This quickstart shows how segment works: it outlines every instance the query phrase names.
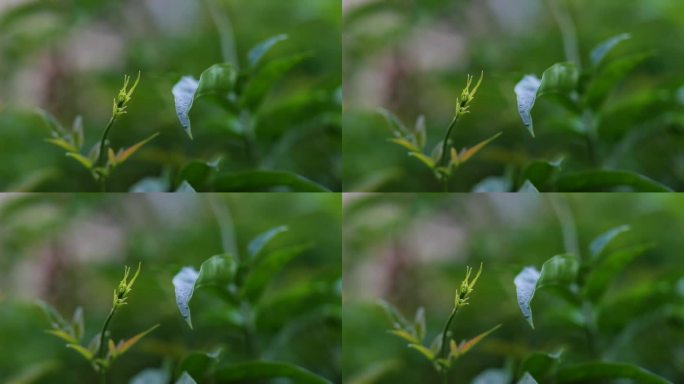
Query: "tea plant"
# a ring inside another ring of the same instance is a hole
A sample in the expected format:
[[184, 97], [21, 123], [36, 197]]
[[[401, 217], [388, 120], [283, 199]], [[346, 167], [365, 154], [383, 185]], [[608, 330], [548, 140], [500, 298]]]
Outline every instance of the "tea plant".
[[456, 100], [454, 114], [450, 123], [445, 132], [444, 139], [437, 143], [429, 154], [424, 152], [427, 143], [426, 126], [424, 115], [418, 118], [413, 129], [409, 129], [395, 116], [385, 109], [378, 109], [384, 117], [393, 133], [394, 137], [388, 140], [409, 150], [409, 156], [414, 157], [430, 169], [436, 178], [442, 185], [443, 191], [449, 191], [449, 179], [456, 170], [473, 156], [501, 134], [501, 132], [481, 142], [470, 148], [463, 148], [460, 152], [453, 146], [450, 137], [460, 118], [464, 115], [470, 113], [469, 107], [474, 99], [483, 79], [483, 72], [477, 82], [471, 90], [473, 77], [468, 74], [466, 85]]
[[453, 306], [450, 314], [441, 333], [437, 334], [429, 346], [424, 346], [424, 340], [427, 336], [425, 311], [422, 307], [417, 310], [413, 322], [408, 321], [399, 311], [390, 304], [382, 301], [380, 303], [393, 325], [393, 329], [388, 332], [401, 338], [409, 343], [408, 347], [416, 350], [427, 359], [441, 376], [444, 383], [448, 383], [448, 373], [457, 360], [490, 334], [499, 328], [500, 324], [483, 333], [469, 340], [458, 343], [452, 338], [451, 325], [458, 311], [469, 303], [470, 296], [482, 272], [482, 263], [474, 278], [470, 279], [472, 271], [470, 267], [466, 267], [466, 276], [455, 292]]
[[[282, 298], [284, 302], [270, 301], [263, 297], [269, 283], [286, 264], [309, 248], [309, 244], [298, 244], [282, 248], [269, 253], [265, 252], [267, 244], [278, 235], [287, 231], [288, 227], [280, 226], [267, 231], [253, 239], [248, 245], [242, 258], [236, 251], [213, 256], [202, 263], [198, 271], [192, 267], [183, 267], [173, 278], [177, 306], [182, 317], [190, 328], [194, 329], [189, 302], [199, 290], [209, 290], [216, 293], [226, 307], [221, 311], [225, 324], [221, 329], [234, 328], [236, 332], [226, 331], [227, 336], [239, 339], [241, 343], [232, 342], [231, 349], [240, 351], [245, 361], [216, 367], [218, 356], [214, 356], [212, 363], [200, 369], [188, 370], [191, 377], [220, 382], [248, 381], [286, 378], [298, 383], [324, 384], [330, 381], [300, 366], [290, 363], [274, 360], [274, 351], [262, 348], [262, 343], [266, 343], [273, 348], [285, 335], [274, 337], [269, 341], [260, 334], [258, 325], [284, 315], [278, 312], [289, 313], [293, 316], [299, 311], [305, 310], [305, 299], [313, 294], [319, 310], [331, 309], [339, 304], [339, 281], [328, 285], [316, 284], [295, 290]], [[282, 332], [288, 333], [286, 325], [281, 325]]]
[[566, 365], [560, 363], [561, 353], [535, 353], [523, 363], [521, 371], [528, 373], [527, 382], [603, 382], [616, 379], [629, 379], [644, 383], [669, 383], [669, 381], [636, 365], [616, 361], [614, 356], [616, 352], [623, 348], [625, 340], [630, 337], [630, 326], [621, 326], [618, 333], [610, 340], [611, 331], [602, 328], [624, 303], [617, 304], [605, 298], [611, 284], [628, 264], [651, 248], [652, 244], [645, 243], [628, 246], [608, 253], [608, 245], [617, 237], [630, 230], [629, 226], [624, 225], [612, 229], [595, 238], [588, 247], [588, 252], [582, 256], [568, 253], [554, 256], [546, 261], [539, 270], [533, 266], [527, 266], [514, 278], [516, 288], [518, 305], [525, 319], [534, 330], [534, 325], [531, 303], [537, 291], [546, 289], [558, 299], [557, 307], [569, 306], [566, 322], [582, 328], [586, 341], [586, 348], [590, 361]]
[[[292, 140], [298, 140], [303, 137], [283, 137], [281, 143], [260, 144], [258, 140], [259, 128], [264, 129], [269, 122], [261, 109], [269, 92], [286, 73], [310, 57], [311, 53], [299, 53], [265, 62], [264, 58], [268, 52], [281, 42], [288, 39], [287, 35], [282, 34], [267, 39], [250, 50], [244, 67], [240, 67], [237, 60], [213, 65], [204, 71], [198, 80], [191, 76], [184, 76], [173, 88], [177, 116], [180, 123], [190, 139], [194, 139], [190, 115], [194, 105], [202, 98], [213, 98], [228, 115], [221, 123], [232, 138], [236, 138], [244, 151], [246, 170], [221, 174], [217, 174], [218, 166], [204, 167], [201, 172], [197, 172], [197, 164], [189, 164], [181, 173], [181, 179], [197, 190], [241, 191], [252, 190], [270, 190], [276, 188], [308, 192], [325, 192], [327, 188], [297, 174], [277, 170], [279, 152], [285, 150], [290, 145]], [[339, 97], [335, 94], [339, 92], [319, 95], [319, 108], [332, 110], [339, 106]], [[230, 156], [240, 156], [233, 152]]]
[[83, 309], [79, 306], [75, 311], [70, 322], [65, 320], [61, 314], [47, 303], [41, 302], [40, 304], [50, 322], [52, 328], [46, 332], [62, 340], [67, 342], [67, 348], [73, 349], [89, 362], [95, 372], [99, 374], [103, 384], [108, 382], [108, 373], [114, 361], [126, 352], [145, 336], [157, 328], [158, 324], [126, 340], [120, 340], [117, 344], [111, 339], [108, 328], [117, 310], [126, 304], [135, 282], [140, 272], [140, 263], [135, 273], [129, 280], [131, 269], [126, 265], [123, 277], [114, 291], [112, 305], [100, 332], [94, 335], [87, 345], [81, 344], [85, 333]]
[[[570, 54], [569, 61], [554, 64], [543, 72], [541, 79], [533, 74], [525, 75], [516, 85], [514, 90], [517, 98], [518, 112], [523, 123], [534, 139], [535, 135], [532, 112], [536, 101], [542, 96], [564, 107], [569, 116], [565, 118], [571, 131], [583, 137], [586, 150], [585, 160], [593, 169], [562, 173], [561, 161], [539, 161], [532, 163], [522, 171], [518, 185], [528, 182], [538, 191], [585, 191], [612, 190], [618, 188], [627, 188], [631, 190], [656, 192], [671, 191], [669, 187], [642, 175], [629, 171], [619, 169], [619, 164], [625, 155], [634, 149], [634, 136], [619, 134], [623, 138], [618, 142], [614, 142], [615, 132], [608, 132], [605, 128], [601, 129], [610, 118], [612, 111], [606, 107], [608, 98], [625, 76], [651, 56], [650, 52], [635, 53], [611, 60], [606, 59], [610, 52], [621, 43], [631, 38], [629, 34], [623, 33], [608, 39], [597, 46], [590, 52], [589, 65], [582, 68], [579, 53]], [[623, 131], [629, 127], [620, 127]]]
[[124, 76], [124, 84], [113, 101], [112, 115], [103, 132], [100, 141], [94, 144], [88, 153], [84, 155], [81, 151], [84, 144], [84, 131], [82, 118], [78, 115], [70, 129], [66, 129], [53, 117], [46, 112], [41, 112], [45, 121], [52, 131], [51, 136], [46, 141], [67, 151], [66, 156], [72, 158], [88, 170], [100, 187], [101, 191], [106, 191], [106, 184], [113, 171], [146, 144], [156, 137], [158, 132], [126, 149], [120, 149], [116, 152], [112, 149], [108, 140], [109, 133], [115, 123], [127, 113], [127, 108], [140, 81], [140, 71], [135, 81], [129, 88], [131, 77], [127, 75]]

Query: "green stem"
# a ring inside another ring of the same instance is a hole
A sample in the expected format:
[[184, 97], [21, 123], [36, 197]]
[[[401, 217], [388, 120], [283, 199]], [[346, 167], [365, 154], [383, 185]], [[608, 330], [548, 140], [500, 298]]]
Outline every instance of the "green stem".
[[448, 177], [444, 176], [442, 180], [442, 186], [443, 192], [448, 192]]
[[597, 151], [598, 134], [597, 133], [595, 124], [595, 120], [591, 111], [589, 110], [584, 110], [582, 114], [582, 119], [585, 131], [585, 137], [587, 142], [587, 146], [589, 155], [589, 159], [594, 166], [598, 166], [599, 162]]
[[104, 323], [100, 336], [100, 342], [98, 350], [96, 356], [100, 358], [104, 359], [105, 346], [105, 342], [106, 332], [110, 322], [113, 317], [116, 310], [116, 306], [113, 306], [108, 315]]
[[561, 32], [565, 54], [567, 60], [574, 63], [579, 67], [581, 67], [581, 62], [577, 34], [573, 20], [567, 9], [567, 4], [560, 5], [557, 1], [559, 0], [547, 0], [547, 3], [556, 22]]
[[442, 165], [443, 166], [447, 166], [447, 159], [448, 157], [447, 152], [448, 140], [454, 127], [455, 127], [458, 121], [459, 117], [459, 115], [455, 115], [452, 120], [448, 128], [445, 136], [443, 141], [442, 152], [440, 160], [438, 164]]
[[446, 323], [442, 333], [442, 343], [440, 353], [440, 355], [446, 358], [447, 337], [447, 333], [454, 318], [457, 312], [457, 308], [454, 307]]
[[582, 306], [582, 312], [584, 317], [585, 329], [585, 333], [587, 340], [588, 347], [593, 356], [600, 359], [600, 355], [599, 340], [600, 334], [598, 331], [594, 317], [594, 309], [592, 304], [587, 301], [583, 301]]
[[100, 143], [100, 147], [98, 159], [96, 166], [104, 166], [105, 147], [105, 143], [108, 135], [111, 128], [114, 124], [116, 120], [116, 116], [112, 116], [109, 121], [103, 133], [102, 138]]
[[222, 55], [225, 62], [233, 64], [239, 70], [239, 62], [237, 58], [237, 51], [232, 22], [226, 13], [215, 0], [204, 0], [204, 3], [218, 32], [221, 48]]

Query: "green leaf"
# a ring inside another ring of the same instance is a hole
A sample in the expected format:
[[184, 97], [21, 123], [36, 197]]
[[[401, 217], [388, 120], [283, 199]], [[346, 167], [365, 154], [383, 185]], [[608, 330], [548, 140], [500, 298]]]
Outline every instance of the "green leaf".
[[431, 169], [434, 169], [435, 165], [435, 160], [432, 158], [422, 153], [418, 152], [411, 152], [410, 151], [409, 156], [415, 157], [417, 159], [422, 163]]
[[389, 141], [396, 144], [401, 146], [406, 149], [413, 152], [417, 152], [420, 153], [420, 148], [412, 142], [404, 138], [396, 137], [394, 138], [389, 138], [388, 141]]
[[627, 33], [623, 33], [608, 39], [600, 44], [592, 50], [590, 56], [593, 67], [598, 67], [598, 66], [606, 55], [621, 42], [630, 39], [631, 35]]
[[387, 316], [392, 324], [394, 328], [400, 329], [404, 329], [409, 328], [413, 325], [391, 304], [381, 299], [376, 302], [384, 311]]
[[203, 262], [200, 268], [199, 274], [194, 287], [195, 290], [205, 286], [211, 286], [224, 287], [234, 282], [238, 267], [238, 263], [235, 257], [229, 254], [222, 254], [213, 256]]
[[147, 335], [160, 326], [157, 324], [144, 331], [139, 333], [127, 340], [121, 340], [115, 347], [114, 351], [110, 351], [112, 359], [122, 355], [126, 352], [145, 336]]
[[265, 54], [273, 48], [276, 44], [280, 42], [288, 39], [288, 35], [284, 34], [280, 34], [272, 37], [262, 42], [251, 49], [248, 54], [248, 61], [251, 68], [255, 68], [259, 63]]
[[535, 137], [531, 112], [536, 100], [537, 92], [540, 88], [541, 82], [535, 75], [525, 75], [516, 85], [514, 89], [517, 100], [518, 111], [523, 123], [528, 130], [532, 137]]
[[568, 285], [572, 283], [576, 280], [579, 269], [579, 261], [575, 256], [567, 254], [562, 255], [556, 255], [545, 262], [542, 266], [541, 275], [537, 284], [537, 288], [553, 285]]
[[71, 326], [73, 330], [74, 336], [75, 339], [80, 342], [82, 340], [84, 333], [84, 319], [83, 310], [80, 306], [75, 309], [71, 322]]
[[226, 287], [234, 281], [237, 270], [237, 261], [232, 255], [226, 254], [221, 255], [215, 255], [203, 262], [198, 273], [193, 267], [184, 267], [174, 277], [172, 281], [175, 289], [176, 303], [181, 315], [187, 323], [191, 329], [193, 328], [189, 304], [195, 291], [202, 287], [211, 286], [222, 288]]
[[567, 95], [576, 90], [579, 78], [579, 71], [575, 64], [571, 63], [556, 63], [550, 67], [543, 73], [540, 86], [537, 92], [537, 98], [547, 94], [555, 93]]
[[672, 190], [668, 187], [644, 176], [628, 171], [606, 170], [591, 170], [569, 173], [565, 174], [559, 177], [556, 183], [556, 189], [563, 192], [600, 191], [610, 191], [627, 189], [636, 192], [671, 192]]
[[533, 316], [530, 305], [536, 290], [545, 286], [558, 285], [562, 286], [567, 285], [575, 281], [579, 268], [579, 262], [576, 257], [569, 255], [556, 255], [543, 264], [541, 272], [539, 272], [533, 267], [526, 267], [515, 277], [514, 282], [516, 289], [518, 304], [524, 317], [534, 330]]
[[558, 370], [556, 377], [558, 383], [591, 383], [602, 382], [613, 379], [632, 379], [641, 384], [673, 384], [668, 380], [640, 367], [634, 365], [621, 363], [599, 362], [593, 362], [591, 363], [582, 363], [564, 367]]
[[557, 63], [546, 69], [540, 81], [535, 75], [526, 75], [516, 85], [514, 90], [517, 97], [518, 110], [524, 125], [526, 126], [532, 137], [535, 137], [531, 112], [537, 98], [547, 94], [558, 94], [565, 97], [569, 97], [571, 92], [576, 90], [579, 78], [579, 71], [575, 65], [571, 63]]
[[157, 137], [160, 133], [155, 133], [149, 137], [120, 152], [116, 156], [116, 165], [121, 164], [124, 162], [150, 141]]
[[217, 96], [228, 102], [230, 94], [234, 90], [237, 79], [237, 71], [232, 64], [225, 63], [223, 64], [216, 64], [204, 71], [200, 77], [199, 81], [189, 76], [185, 76], [173, 87], [172, 92], [174, 96], [176, 111], [179, 121], [186, 132], [191, 139], [193, 139], [189, 115], [193, 105], [196, 100], [202, 97], [209, 96]]
[[525, 372], [522, 376], [517, 382], [517, 384], [537, 384], [537, 382], [531, 374], [527, 372]]
[[66, 156], [72, 158], [78, 162], [86, 168], [86, 169], [91, 170], [93, 166], [93, 165], [92, 161], [88, 158], [78, 153], [77, 153], [70, 152], [66, 154]]
[[428, 348], [422, 345], [414, 343], [408, 344], [408, 348], [414, 349], [420, 353], [429, 360], [432, 361], [435, 357], [434, 353]]
[[59, 137], [57, 138], [53, 138], [45, 139], [45, 141], [63, 149], [70, 153], [74, 152], [74, 153], [78, 152], [78, 149], [70, 142], [69, 142], [63, 138]]
[[524, 358], [520, 367], [519, 372], [529, 373], [531, 375], [541, 380], [545, 378], [556, 368], [560, 361], [561, 352], [553, 353], [534, 352]]
[[524, 182], [518, 191], [518, 192], [525, 193], [537, 193], [541, 192], [528, 180], [525, 180]]
[[193, 97], [194, 100], [207, 96], [217, 96], [225, 99], [229, 97], [230, 93], [234, 91], [237, 79], [238, 73], [233, 64], [223, 63], [221, 64], [215, 64], [207, 69], [201, 74], [197, 89]]
[[539, 190], [547, 190], [546, 186], [551, 178], [560, 171], [561, 163], [563, 161], [555, 161], [553, 162], [541, 160], [535, 160], [528, 164], [523, 171], [520, 180], [528, 180]]
[[193, 268], [189, 267], [183, 267], [174, 277], [172, 281], [175, 289], [176, 303], [181, 315], [191, 329], [193, 328], [189, 303], [193, 295], [195, 283], [200, 274]]
[[76, 344], [67, 344], [67, 348], [69, 348], [73, 349], [77, 352], [87, 360], [89, 361], [92, 360], [93, 356], [94, 356], [92, 352], [88, 349], [80, 345]]
[[219, 382], [227, 383], [236, 382], [242, 382], [280, 378], [286, 378], [300, 384], [332, 384], [332, 382], [309, 371], [301, 367], [287, 363], [260, 361], [249, 362], [236, 364], [224, 367], [217, 370], [215, 377]]
[[197, 378], [204, 376], [214, 365], [218, 363], [221, 350], [220, 349], [216, 351], [208, 353], [204, 352], [192, 352], [183, 359], [178, 367], [177, 372], [184, 372]]
[[211, 162], [201, 161], [191, 161], [183, 167], [177, 179], [181, 181], [185, 180], [196, 190], [205, 190], [211, 175], [218, 171], [220, 159]]
[[589, 247], [590, 252], [590, 256], [592, 260], [596, 260], [600, 255], [608, 244], [621, 234], [632, 229], [629, 225], [622, 225], [611, 229], [595, 238], [591, 243]]
[[273, 86], [281, 78], [294, 67], [311, 56], [307, 53], [294, 55], [274, 60], [264, 65], [252, 78], [249, 82], [242, 96], [242, 104], [248, 109], [254, 111], [262, 103], [267, 93]]
[[71, 326], [55, 308], [46, 302], [39, 300], [36, 302], [43, 312], [48, 319], [52, 328], [57, 329], [63, 330], [72, 328]]
[[192, 377], [188, 372], [183, 372], [180, 377], [176, 380], [175, 384], [197, 384], [197, 383]]
[[416, 331], [417, 339], [422, 342], [426, 336], [426, 326], [425, 307], [419, 307], [416, 312], [414, 319], [414, 324]]
[[248, 257], [252, 260], [254, 260], [268, 243], [279, 234], [285, 232], [289, 229], [287, 226], [278, 226], [267, 231], [261, 234], [255, 238], [248, 244], [247, 249]]
[[65, 128], [61, 124], [53, 115], [46, 111], [42, 109], [36, 109], [35, 111], [40, 117], [43, 121], [46, 126], [55, 134], [59, 136], [64, 136], [68, 134]]
[[290, 261], [310, 247], [309, 245], [295, 245], [275, 251], [264, 256], [253, 268], [249, 273], [242, 288], [242, 295], [251, 301], [256, 301], [263, 292], [268, 284], [279, 271]]
[[75, 336], [69, 333], [65, 330], [59, 329], [53, 329], [51, 330], [46, 330], [45, 332], [65, 341], [68, 343], [76, 344], [79, 342], [78, 341], [75, 337]]
[[503, 132], [499, 132], [491, 137], [482, 141], [474, 146], [468, 149], [463, 149], [458, 156], [459, 163], [464, 163], [477, 153], [492, 141], [499, 137]]
[[183, 180], [178, 187], [175, 192], [178, 193], [194, 193], [198, 192], [192, 187], [192, 185], [185, 180]]
[[637, 66], [650, 57], [652, 53], [639, 53], [615, 60], [603, 67], [592, 79], [585, 94], [584, 103], [591, 108], [595, 110], [599, 109], [615, 86], [622, 79]]
[[414, 127], [414, 131], [417, 145], [420, 149], [424, 148], [427, 142], [426, 121], [424, 115], [420, 115], [417, 119]]
[[393, 134], [394, 134], [398, 137], [404, 137], [411, 136], [411, 133], [405, 125], [401, 121], [398, 117], [391, 112], [383, 108], [377, 108], [377, 112], [385, 119]]
[[421, 339], [420, 341], [412, 332], [409, 332], [409, 330], [403, 329], [391, 329], [393, 330], [388, 330], [387, 332], [396, 336], [412, 344], [420, 344]]
[[247, 171], [220, 175], [215, 179], [214, 187], [216, 191], [225, 192], [233, 192], [248, 191], [253, 192], [266, 190], [270, 191], [276, 189], [286, 189], [293, 192], [329, 192], [328, 189], [308, 179], [293, 173], [278, 171], [260, 171]]
[[486, 337], [501, 327], [501, 323], [467, 341], [465, 341], [459, 344], [457, 350], [459, 356], [466, 353]]
[[583, 295], [593, 302], [597, 302], [607, 289], [609, 284], [624, 267], [638, 256], [642, 254], [647, 250], [652, 248], [652, 244], [642, 244], [617, 251], [606, 256], [600, 262], [590, 273], [583, 288]]

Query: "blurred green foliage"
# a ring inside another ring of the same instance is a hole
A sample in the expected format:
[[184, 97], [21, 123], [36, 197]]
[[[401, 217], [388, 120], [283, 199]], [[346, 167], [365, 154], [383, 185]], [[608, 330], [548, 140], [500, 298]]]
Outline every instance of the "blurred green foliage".
[[[0, 363], [0, 381], [22, 383], [72, 383], [95, 382], [97, 378], [86, 361], [61, 341], [44, 332], [51, 327], [34, 300], [40, 298], [69, 316], [78, 305], [84, 308], [86, 341], [101, 327], [112, 303], [112, 290], [120, 279], [123, 266], [142, 262], [142, 269], [126, 305], [119, 309], [110, 327], [113, 338], [127, 338], [158, 322], [160, 326], [117, 360], [110, 373], [111, 383], [126, 383], [145, 370], [149, 376], [169, 373], [169, 381], [187, 370], [200, 382], [214, 382], [202, 364], [211, 364], [219, 373], [226, 367], [256, 359], [285, 362], [302, 367], [335, 383], [341, 382], [341, 276], [340, 253], [341, 211], [339, 194], [208, 194], [201, 197], [194, 195], [39, 195], [31, 194], [0, 197], [0, 321], [0, 344], [4, 353]], [[183, 267], [197, 267], [211, 256], [235, 248], [243, 256], [249, 241], [265, 231], [278, 225], [287, 225], [289, 230], [264, 245], [266, 254], [296, 244], [312, 244], [268, 281], [263, 295], [253, 310], [255, 325], [253, 341], [258, 350], [246, 349], [243, 331], [233, 324], [236, 314], [217, 291], [206, 289], [196, 292], [192, 302], [194, 331], [188, 327], [177, 308], [172, 278]], [[220, 350], [217, 363], [211, 354]]]
[[227, 0], [163, 1], [28, 0], [0, 8], [0, 76], [4, 84], [0, 93], [0, 152], [0, 190], [83, 191], [97, 190], [96, 185], [77, 163], [43, 141], [51, 131], [34, 112], [35, 107], [46, 110], [66, 126], [78, 115], [83, 116], [87, 149], [99, 140], [111, 114], [111, 103], [124, 74], [142, 73], [142, 79], [126, 115], [115, 126], [109, 137], [114, 146], [129, 144], [159, 131], [160, 136], [138, 153], [108, 183], [108, 190], [126, 191], [143, 179], [160, 178], [168, 182], [167, 190], [177, 187], [177, 177], [185, 166], [194, 161], [208, 162], [221, 158], [221, 170], [228, 173], [246, 168], [243, 143], [232, 135], [228, 126], [229, 116], [213, 103], [199, 103], [193, 114], [203, 117], [195, 122], [195, 140], [188, 140], [176, 116], [171, 88], [184, 75], [199, 76], [207, 67], [226, 61], [224, 29], [217, 29], [216, 16], [232, 25], [236, 56], [244, 59], [252, 47], [272, 36], [285, 33], [290, 38], [278, 45], [266, 59], [309, 51], [310, 56], [274, 85], [259, 112], [256, 128], [259, 149], [272, 156], [263, 168], [293, 172], [333, 190], [341, 189], [341, 147], [340, 106], [336, 101], [341, 85], [341, 13], [339, 0], [248, 1]]
[[[502, 327], [462, 358], [450, 376], [450, 382], [514, 383], [531, 364], [530, 359], [542, 359], [539, 354], [554, 354], [561, 351], [559, 368], [600, 360], [637, 365], [677, 383], [684, 380], [684, 356], [681, 349], [684, 339], [684, 263], [679, 252], [684, 245], [681, 234], [684, 229], [684, 199], [675, 195], [633, 194], [510, 195], [365, 194], [346, 196], [344, 204], [343, 260], [344, 286], [343, 370], [348, 383], [419, 383], [440, 381], [430, 363], [400, 339], [386, 332], [390, 323], [376, 301], [382, 299], [395, 304], [402, 313], [411, 314], [422, 305], [427, 313], [427, 340], [431, 340], [443, 326], [466, 265], [475, 266], [482, 262], [485, 268], [472, 295], [471, 305], [457, 316], [453, 327], [460, 337], [467, 338], [482, 331], [484, 325], [501, 323]], [[598, 246], [589, 247], [593, 239], [610, 229], [627, 224], [632, 229], [614, 238], [605, 248], [607, 254], [641, 244], [654, 244], [617, 273], [596, 308], [597, 333], [589, 337], [574, 306], [563, 300], [551, 286], [535, 293], [533, 304], [535, 330], [530, 327], [518, 306], [514, 278], [524, 267], [541, 265], [553, 256], [569, 252], [588, 259]], [[598, 357], [592, 347], [599, 346]]]
[[[502, 135], [454, 175], [451, 189], [461, 191], [480, 189], [519, 190], [527, 166], [538, 159], [551, 162], [561, 159], [563, 173], [601, 168], [628, 171], [644, 175], [675, 190], [684, 189], [684, 166], [682, 160], [684, 104], [682, 98], [684, 52], [676, 41], [684, 35], [684, 4], [677, 0], [636, 0], [629, 3], [613, 0], [596, 2], [587, 0], [451, 1], [368, 0], [345, 8], [343, 42], [345, 95], [343, 152], [345, 156], [344, 191], [438, 191], [440, 186], [430, 173], [398, 147], [387, 142], [389, 130], [375, 108], [384, 107], [409, 124], [422, 114], [426, 117], [428, 149], [441, 140], [452, 116], [453, 104], [467, 74], [486, 73], [468, 119], [462, 120], [452, 134], [453, 142], [458, 148], [469, 146], [502, 131]], [[605, 63], [643, 53], [651, 54], [627, 75], [619, 78], [596, 117], [598, 163], [592, 160], [585, 135], [581, 133], [582, 117], [558, 104], [553, 98], [540, 98], [533, 112], [536, 138], [530, 137], [518, 113], [514, 87], [525, 74], [541, 74], [555, 63], [567, 61], [562, 35], [550, 4], [556, 4], [567, 10], [574, 23], [583, 68], [590, 69], [589, 58], [593, 48], [613, 36], [628, 32], [632, 38], [619, 44], [606, 56]], [[594, 185], [594, 190], [615, 189], [604, 185]], [[566, 183], [557, 189], [579, 187]]]

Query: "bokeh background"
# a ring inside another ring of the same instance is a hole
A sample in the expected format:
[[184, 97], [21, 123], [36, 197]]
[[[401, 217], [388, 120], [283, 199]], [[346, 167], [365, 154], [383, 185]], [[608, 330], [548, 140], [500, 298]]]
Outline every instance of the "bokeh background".
[[264, 154], [275, 154], [270, 167], [297, 173], [335, 190], [341, 189], [340, 128], [340, 108], [338, 103], [325, 102], [341, 85], [341, 21], [340, 0], [253, 0], [3, 0], [0, 4], [0, 160], [0, 190], [79, 191], [97, 190], [89, 174], [59, 149], [43, 141], [51, 132], [33, 111], [40, 107], [55, 116], [68, 128], [77, 115], [83, 115], [87, 150], [98, 140], [111, 114], [112, 101], [122, 84], [124, 75], [142, 73], [142, 80], [124, 118], [112, 130], [110, 140], [116, 148], [129, 146], [157, 132], [162, 134], [116, 172], [109, 190], [126, 191], [145, 177], [158, 177], [176, 172], [191, 160], [211, 161], [221, 156], [223, 170], [245, 169], [244, 149], [222, 122], [227, 119], [217, 106], [210, 103], [198, 103], [198, 110], [193, 112], [194, 142], [187, 138], [176, 117], [171, 87], [184, 75], [198, 77], [208, 66], [225, 61], [221, 43], [215, 22], [217, 18], [232, 25], [237, 55], [242, 64], [249, 49], [271, 36], [285, 33], [290, 37], [268, 54], [268, 59], [309, 51], [311, 57], [288, 73], [277, 85], [266, 100], [257, 130], [258, 144]]
[[[499, 132], [504, 134], [456, 173], [451, 190], [470, 191], [486, 178], [514, 174], [530, 160], [539, 159], [553, 161], [563, 157], [565, 171], [590, 168], [585, 139], [574, 130], [576, 123], [562, 107], [541, 98], [533, 112], [537, 138], [531, 138], [518, 116], [513, 86], [526, 74], [539, 75], [554, 63], [566, 61], [561, 35], [549, 4], [565, 6], [574, 22], [582, 61], [586, 65], [591, 49], [608, 38], [623, 33], [631, 33], [632, 39], [615, 49], [610, 58], [649, 50], [653, 55], [624, 79], [609, 99], [598, 129], [603, 143], [602, 152], [605, 166], [632, 171], [646, 175], [677, 190], [684, 188], [683, 123], [684, 101], [680, 87], [684, 84], [684, 50], [679, 42], [684, 38], [684, 3], [678, 0], [593, 1], [589, 0], [343, 0], [344, 155], [344, 191], [434, 191], [440, 188], [429, 170], [397, 145], [387, 142], [392, 133], [375, 108], [383, 107], [395, 113], [411, 128], [421, 113], [427, 118], [428, 152], [441, 140], [452, 117], [455, 101], [465, 83], [466, 75], [484, 73], [484, 81], [471, 108], [472, 113], [461, 120], [452, 137], [457, 148], [469, 147]], [[627, 143], [623, 153], [614, 160], [619, 143]]]
[[[302, 366], [337, 383], [341, 382], [341, 302], [340, 298], [341, 270], [341, 205], [339, 194], [305, 194], [159, 195], [40, 195], [4, 194], [0, 200], [0, 381], [4, 383], [78, 383], [98, 382], [88, 363], [72, 350], [65, 348], [64, 342], [44, 332], [50, 324], [36, 304], [36, 298], [48, 302], [69, 318], [77, 306], [82, 306], [85, 314], [85, 343], [99, 331], [111, 305], [112, 292], [122, 277], [124, 265], [134, 266], [142, 261], [142, 270], [126, 306], [117, 311], [110, 330], [114, 339], [128, 338], [157, 323], [162, 325], [113, 363], [111, 383], [127, 383], [142, 371], [168, 367], [173, 368], [192, 351], [211, 352], [221, 349], [220, 364], [236, 363], [247, 360], [241, 339], [242, 332], [225, 322], [231, 311], [211, 290], [196, 292], [191, 305], [194, 330], [190, 330], [176, 307], [172, 278], [184, 265], [198, 268], [203, 261], [235, 244], [242, 255], [248, 242], [262, 232], [280, 225], [289, 225], [289, 231], [280, 235], [268, 245], [268, 250], [310, 242], [313, 246], [289, 263], [270, 283], [260, 307], [261, 315], [257, 325], [257, 337], [263, 359], [285, 361]], [[296, 305], [281, 305], [289, 297], [301, 297]], [[230, 220], [235, 230], [228, 231]]]
[[[420, 305], [426, 307], [428, 344], [442, 328], [452, 307], [454, 291], [463, 279], [466, 265], [476, 267], [483, 261], [483, 272], [468, 306], [458, 313], [452, 327], [456, 340], [469, 339], [501, 322], [503, 326], [455, 363], [450, 380], [459, 383], [509, 383], [514, 381], [500, 378], [510, 371], [516, 372], [522, 359], [534, 350], [549, 353], [563, 350], [562, 365], [590, 360], [586, 335], [582, 329], [568, 325], [567, 319], [574, 316], [558, 297], [543, 289], [537, 292], [532, 303], [536, 330], [529, 328], [518, 307], [513, 279], [526, 265], [539, 267], [550, 257], [576, 247], [585, 258], [590, 240], [609, 229], [625, 224], [633, 228], [610, 244], [610, 250], [651, 241], [656, 245], [624, 269], [609, 289], [604, 309], [599, 314], [600, 338], [605, 347], [603, 359], [636, 364], [676, 382], [684, 380], [684, 260], [681, 256], [684, 226], [684, 198], [654, 194], [574, 194], [570, 195], [478, 194], [439, 195], [435, 194], [346, 194], [344, 200], [343, 265], [344, 281], [343, 310], [343, 368], [345, 382], [353, 384], [440, 382], [430, 363], [416, 351], [406, 347], [406, 342], [386, 332], [392, 325], [376, 302], [380, 298], [397, 306], [409, 320]], [[574, 223], [577, 241], [565, 241], [559, 219]], [[622, 339], [615, 337], [623, 330], [627, 336]]]

